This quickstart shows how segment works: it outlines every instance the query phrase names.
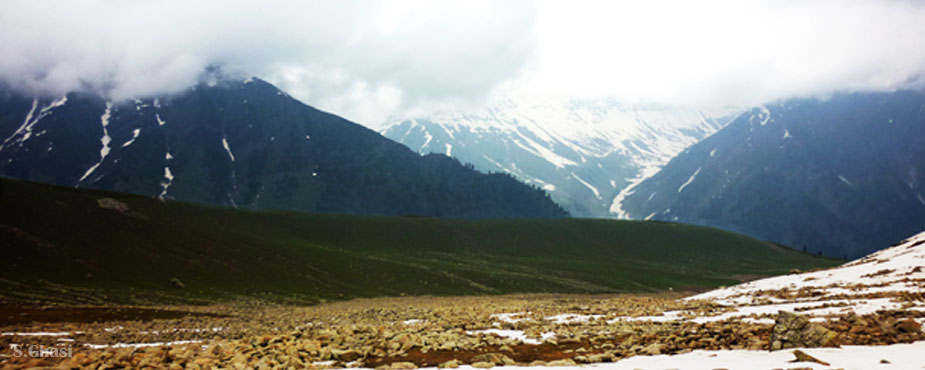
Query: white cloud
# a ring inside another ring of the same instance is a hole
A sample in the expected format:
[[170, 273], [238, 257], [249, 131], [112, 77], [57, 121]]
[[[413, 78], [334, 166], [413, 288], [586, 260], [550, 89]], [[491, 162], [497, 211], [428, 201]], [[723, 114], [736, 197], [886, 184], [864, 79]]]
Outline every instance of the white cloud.
[[922, 75], [925, 64], [925, 4], [908, 1], [821, 0], [817, 1], [553, 1], [535, 2], [487, 1], [240, 1], [9, 1], [0, 4], [0, 79], [20, 89], [57, 94], [74, 89], [95, 89], [117, 98], [178, 91], [192, 85], [208, 64], [267, 79], [309, 104], [373, 126], [392, 115], [424, 114], [434, 109], [474, 109], [498, 86], [524, 93], [573, 97], [615, 97], [623, 100], [683, 104], [744, 105], [793, 96], [823, 94], [836, 90], [892, 89]]

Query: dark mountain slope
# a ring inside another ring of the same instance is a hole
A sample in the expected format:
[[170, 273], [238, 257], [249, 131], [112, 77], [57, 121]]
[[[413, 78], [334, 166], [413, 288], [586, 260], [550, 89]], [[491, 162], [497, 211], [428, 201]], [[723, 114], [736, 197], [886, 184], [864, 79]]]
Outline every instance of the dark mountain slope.
[[801, 99], [755, 108], [741, 116], [727, 127], [678, 155], [656, 175], [640, 184], [624, 204], [634, 217], [679, 221], [724, 228], [833, 256], [851, 258], [861, 256], [925, 228], [925, 93], [900, 90], [894, 93], [870, 93], [840, 94], [825, 100]]
[[421, 156], [361, 126], [303, 104], [263, 81], [251, 79], [199, 85], [179, 95], [142, 100], [110, 102], [88, 94], [70, 94], [60, 99], [31, 99], [8, 91], [0, 95], [0, 175], [67, 186], [110, 190], [204, 203], [249, 208], [274, 208], [330, 213], [486, 218], [529, 217], [562, 217], [566, 215], [542, 190], [525, 186], [509, 176], [498, 174], [484, 175], [443, 156]]
[[[0, 269], [0, 305], [47, 299], [83, 303], [199, 301], [244, 296], [309, 301], [326, 298], [412, 294], [460, 295], [523, 292], [630, 292], [704, 288], [735, 283], [742, 276], [783, 274], [793, 268], [804, 269], [831, 266], [837, 263], [736, 234], [703, 227], [659, 222], [570, 219], [463, 220], [414, 217], [376, 217], [310, 214], [280, 211], [248, 211], [206, 206], [93, 190], [66, 188], [0, 178]], [[173, 287], [171, 279], [178, 278], [186, 288]]]

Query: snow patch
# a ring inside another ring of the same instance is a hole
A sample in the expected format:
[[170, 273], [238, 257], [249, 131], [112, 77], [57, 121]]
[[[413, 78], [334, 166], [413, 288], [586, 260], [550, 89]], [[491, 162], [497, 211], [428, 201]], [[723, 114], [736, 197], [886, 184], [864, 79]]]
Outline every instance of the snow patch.
[[[846, 345], [839, 348], [823, 348], [799, 349], [809, 355], [827, 362], [832, 366], [808, 362], [792, 363], [794, 356], [792, 350], [770, 351], [762, 350], [720, 350], [716, 351], [696, 350], [685, 354], [646, 356], [635, 356], [610, 363], [604, 363], [582, 366], [557, 367], [556, 369], [563, 370], [595, 369], [600, 370], [669, 369], [718, 369], [755, 370], [804, 368], [813, 370], [828, 369], [863, 370], [875, 369], [894, 370], [921, 369], [921, 354], [925, 352], [925, 340], [907, 344], [897, 344], [882, 346], [858, 346]], [[889, 360], [888, 364], [880, 363], [881, 359]]]
[[12, 140], [18, 136], [22, 136], [16, 141], [20, 146], [25, 142], [31, 138], [33, 127], [45, 117], [51, 114], [53, 109], [64, 105], [67, 101], [67, 96], [62, 97], [53, 101], [48, 105], [40, 109], [37, 116], [36, 114], [36, 110], [38, 106], [38, 99], [34, 98], [30, 109], [22, 125], [0, 145], [0, 151]]
[[124, 148], [129, 146], [134, 143], [134, 142], [138, 137], [140, 134], [141, 130], [142, 129], [138, 128], [133, 130], [133, 137], [129, 140], [124, 143], [123, 143], [121, 147]]
[[599, 193], [598, 189], [593, 186], [589, 183], [585, 181], [573, 172], [572, 175], [575, 179], [588, 188], [592, 191], [596, 198], [601, 199], [600, 193]]
[[853, 186], [853, 184], [844, 177], [842, 175], [838, 175], [839, 180], [846, 184], [850, 186]]
[[623, 209], [623, 201], [629, 196], [635, 193], [635, 188], [645, 180], [653, 176], [658, 172], [659, 168], [658, 166], [649, 166], [651, 167], [644, 168], [637, 177], [629, 180], [629, 184], [620, 191], [615, 197], [612, 202], [609, 210], [611, 214], [615, 214], [618, 219], [630, 219], [629, 213]]
[[228, 155], [231, 161], [234, 162], [235, 158], [230, 148], [226, 137], [222, 137], [222, 144]]
[[163, 121], [159, 115], [160, 114], [155, 114], [156, 119], [159, 126], [164, 126], [166, 123], [166, 121]]
[[451, 155], [452, 157], [452, 148], [453, 148], [451, 144], [447, 143], [445, 144], [446, 148], [446, 156], [450, 157]]
[[100, 166], [108, 155], [110, 151], [109, 143], [111, 142], [111, 137], [109, 136], [107, 127], [111, 116], [112, 103], [107, 101], [105, 110], [101, 118], [101, 123], [103, 134], [101, 138], [102, 147], [100, 150], [100, 160], [95, 164], [86, 170], [85, 174], [79, 179], [78, 184], [82, 182]]
[[505, 338], [510, 338], [521, 341], [526, 344], [530, 344], [537, 345], [548, 339], [555, 338], [555, 333], [551, 332], [542, 333], [540, 339], [534, 339], [528, 338], [524, 332], [519, 330], [484, 329], [486, 330], [465, 331], [469, 336], [476, 336], [480, 334], [486, 334], [490, 335], [493, 334]]
[[678, 188], [678, 193], [682, 192], [684, 188], [694, 181], [694, 180], [699, 173], [701, 171], [702, 167], [698, 167], [698, 169], [691, 175], [689, 179]]

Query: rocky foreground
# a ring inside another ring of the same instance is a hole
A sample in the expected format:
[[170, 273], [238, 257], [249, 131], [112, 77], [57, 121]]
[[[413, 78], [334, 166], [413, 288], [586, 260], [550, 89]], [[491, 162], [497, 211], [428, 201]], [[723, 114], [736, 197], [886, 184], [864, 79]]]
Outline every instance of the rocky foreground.
[[[47, 320], [60, 315], [40, 315], [60, 308], [43, 308], [20, 313], [6, 312], [7, 324], [0, 329], [0, 364], [5, 368], [51, 367], [58, 368], [232, 368], [346, 368], [409, 369], [424, 367], [566, 366], [611, 363], [616, 370], [624, 365], [645, 368], [700, 368], [715, 360], [749, 354], [729, 368], [762, 368], [815, 369], [864, 368], [844, 354], [861, 354], [869, 348], [883, 348], [866, 357], [879, 356], [878, 368], [921, 368], [925, 363], [921, 357], [925, 308], [925, 232], [886, 250], [835, 269], [770, 278], [686, 298], [681, 295], [568, 296], [542, 295], [437, 298], [425, 297], [366, 299], [304, 307], [273, 305], [250, 301], [204, 307], [165, 307], [155, 312], [128, 307], [110, 310], [102, 322]], [[838, 352], [814, 352], [806, 348], [845, 346]], [[762, 361], [782, 361], [782, 355], [796, 363], [779, 366]], [[37, 322], [22, 318], [22, 314], [45, 318]], [[775, 357], [760, 357], [772, 350]], [[67, 308], [73, 312], [92, 308]]]

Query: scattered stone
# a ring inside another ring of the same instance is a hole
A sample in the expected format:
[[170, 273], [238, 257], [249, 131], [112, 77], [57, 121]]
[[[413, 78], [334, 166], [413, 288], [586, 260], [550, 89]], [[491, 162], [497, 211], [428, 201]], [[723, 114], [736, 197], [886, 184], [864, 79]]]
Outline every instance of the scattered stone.
[[560, 359], [562, 360], [557, 360], [551, 361], [547, 363], [546, 364], [547, 367], [554, 367], [571, 366], [575, 366], [577, 365], [573, 360], [569, 359]]
[[820, 360], [800, 350], [794, 350], [793, 353], [796, 358], [790, 362], [813, 362], [821, 364], [825, 366], [830, 366], [830, 364], [826, 362]]
[[492, 368], [496, 365], [494, 363], [486, 361], [479, 361], [471, 364], [472, 368], [487, 369]]
[[393, 362], [389, 367], [390, 370], [413, 370], [419, 368], [414, 363], [410, 362]]
[[454, 359], [439, 364], [437, 368], [446, 369], [455, 369], [459, 367], [460, 366], [460, 362], [458, 360]]
[[171, 287], [172, 286], [179, 289], [185, 289], [185, 285], [177, 278], [175, 277], [170, 280]]
[[809, 319], [791, 312], [784, 311], [780, 311], [775, 321], [770, 337], [771, 351], [792, 348], [804, 347], [805, 348], [838, 346], [838, 334], [818, 324], [810, 322]]

